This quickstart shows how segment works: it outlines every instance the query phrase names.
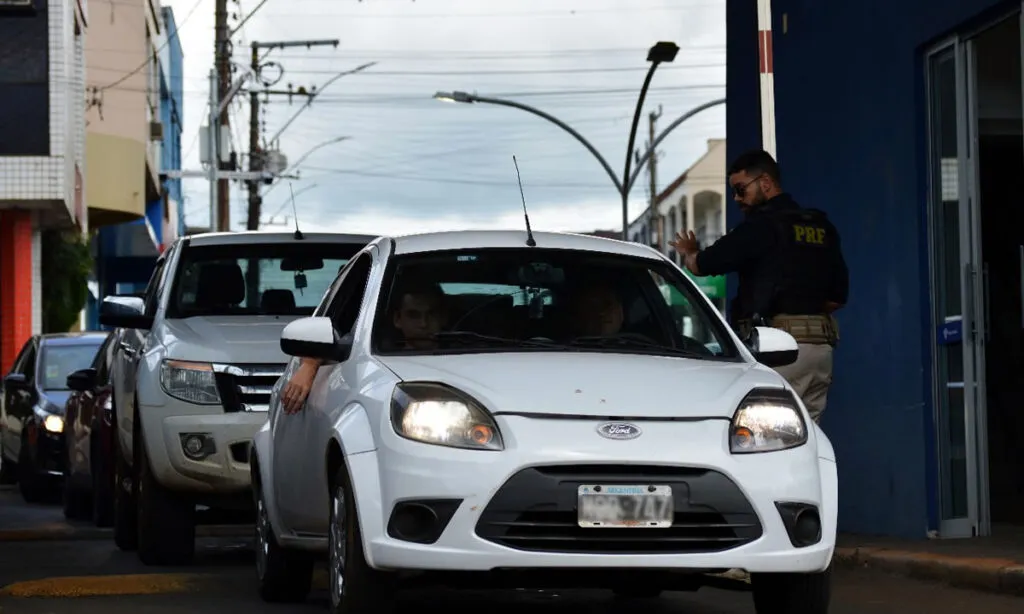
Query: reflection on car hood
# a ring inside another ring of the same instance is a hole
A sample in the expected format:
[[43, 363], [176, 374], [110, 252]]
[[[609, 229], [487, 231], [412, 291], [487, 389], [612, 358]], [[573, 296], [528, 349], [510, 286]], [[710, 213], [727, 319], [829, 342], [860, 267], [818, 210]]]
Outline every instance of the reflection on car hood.
[[404, 381], [432, 381], [449, 385], [469, 393], [493, 412], [647, 418], [731, 417], [747, 392], [754, 387], [782, 387], [785, 381], [769, 368], [745, 362], [724, 362], [674, 357], [581, 352], [565, 353], [519, 353], [442, 355], [438, 356], [384, 356], [378, 358]]
[[65, 410], [65, 406], [68, 399], [73, 392], [69, 390], [44, 390], [39, 405], [41, 408], [50, 413], [59, 414], [63, 414]]
[[164, 342], [168, 349], [168, 356], [176, 359], [209, 362], [238, 363], [267, 363], [284, 364], [289, 358], [280, 350], [280, 338], [283, 328], [299, 316], [205, 316], [182, 319], [167, 319], [163, 323]]

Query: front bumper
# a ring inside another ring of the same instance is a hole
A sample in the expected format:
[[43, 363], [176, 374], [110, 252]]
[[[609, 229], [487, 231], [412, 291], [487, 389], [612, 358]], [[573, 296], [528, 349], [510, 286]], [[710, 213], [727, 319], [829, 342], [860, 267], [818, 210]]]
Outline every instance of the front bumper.
[[[140, 406], [147, 450], [152, 471], [160, 484], [173, 490], [210, 494], [237, 494], [245, 492], [250, 486], [249, 454], [252, 437], [268, 418], [267, 412], [240, 412], [224, 413], [220, 407], [194, 405], [168, 398], [165, 406]], [[184, 446], [185, 439], [190, 435], [200, 435], [207, 443], [204, 449], [205, 457], [198, 459], [187, 457]]]
[[[754, 572], [810, 572], [824, 570], [831, 560], [835, 538], [834, 463], [818, 459], [814, 442], [792, 450], [760, 455], [732, 455], [727, 451], [727, 421], [645, 423], [643, 436], [633, 441], [610, 441], [597, 436], [596, 423], [584, 420], [547, 420], [504, 416], [498, 422], [509, 448], [502, 452], [463, 451], [415, 443], [385, 434], [378, 451], [348, 456], [369, 563], [377, 568], [452, 571], [553, 568], [655, 568], [699, 571], [739, 568]], [[586, 484], [671, 485], [676, 512], [671, 528], [582, 529], [576, 522], [576, 486]], [[792, 540], [794, 503], [797, 509], [815, 509], [821, 521], [820, 535], [809, 545], [795, 546]]]
[[37, 474], [47, 476], [58, 477], [64, 475], [67, 467], [67, 453], [64, 433], [55, 433], [47, 430], [40, 425], [34, 425], [28, 436], [29, 452], [32, 458], [34, 468]]

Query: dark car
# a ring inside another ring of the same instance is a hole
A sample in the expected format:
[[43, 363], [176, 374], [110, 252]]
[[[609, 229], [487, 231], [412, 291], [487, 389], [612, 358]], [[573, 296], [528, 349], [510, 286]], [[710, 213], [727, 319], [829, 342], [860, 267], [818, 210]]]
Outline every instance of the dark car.
[[97, 526], [106, 527], [113, 525], [113, 445], [115, 436], [110, 368], [120, 341], [120, 332], [113, 332], [103, 343], [90, 366], [71, 373], [67, 378], [67, 385], [72, 391], [66, 404], [64, 429], [67, 464], [65, 472], [63, 503], [65, 516], [70, 519], [92, 519]]
[[0, 410], [0, 451], [5, 477], [17, 479], [23, 498], [29, 502], [40, 502], [55, 493], [65, 469], [64, 416], [66, 402], [71, 392], [66, 385], [68, 375], [91, 364], [99, 348], [110, 333], [104, 332], [35, 335], [26, 342], [3, 382], [3, 404]]

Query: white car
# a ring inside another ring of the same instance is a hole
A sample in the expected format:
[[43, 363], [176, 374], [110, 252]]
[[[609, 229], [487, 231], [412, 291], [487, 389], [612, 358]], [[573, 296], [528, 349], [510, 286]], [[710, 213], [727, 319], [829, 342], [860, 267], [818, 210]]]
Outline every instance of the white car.
[[[664, 257], [646, 246], [578, 235], [536, 232], [531, 247], [523, 231], [466, 231], [376, 239], [348, 264], [312, 317], [295, 320], [282, 331], [281, 346], [287, 354], [324, 360], [303, 409], [294, 414], [281, 411], [279, 382], [272, 393], [270, 419], [255, 436], [251, 469], [257, 508], [257, 568], [261, 595], [268, 601], [301, 601], [309, 591], [314, 557], [328, 553], [332, 612], [349, 614], [382, 611], [406, 581], [458, 587], [604, 587], [626, 596], [655, 596], [663, 590], [695, 590], [713, 573], [734, 569], [749, 570], [758, 613], [827, 613], [837, 518], [837, 472], [833, 447], [782, 377], [767, 366], [795, 361], [797, 342], [782, 330], [759, 328], [746, 347], [690, 279]], [[668, 284], [685, 298], [686, 314], [671, 310], [658, 286]], [[688, 336], [682, 334], [682, 316], [689, 319]], [[297, 368], [294, 358], [281, 381]]]

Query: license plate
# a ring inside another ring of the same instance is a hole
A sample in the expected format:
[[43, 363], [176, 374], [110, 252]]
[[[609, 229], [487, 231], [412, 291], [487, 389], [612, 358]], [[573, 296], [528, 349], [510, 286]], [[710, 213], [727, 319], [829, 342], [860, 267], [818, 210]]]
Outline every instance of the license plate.
[[671, 487], [666, 485], [580, 485], [578, 489], [578, 523], [580, 527], [597, 528], [661, 528], [671, 526], [674, 514], [674, 504]]

